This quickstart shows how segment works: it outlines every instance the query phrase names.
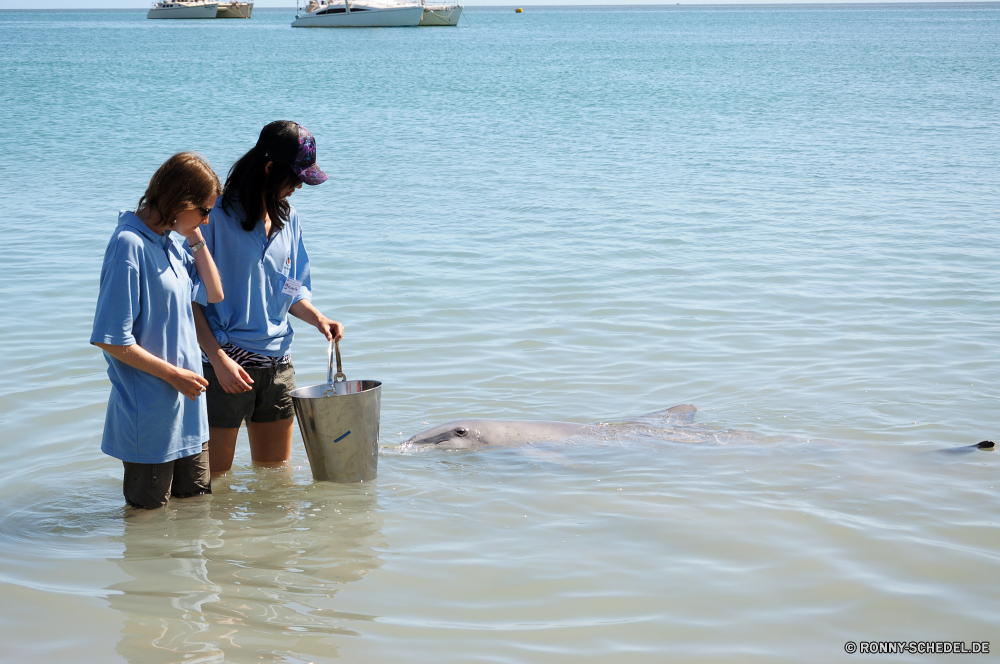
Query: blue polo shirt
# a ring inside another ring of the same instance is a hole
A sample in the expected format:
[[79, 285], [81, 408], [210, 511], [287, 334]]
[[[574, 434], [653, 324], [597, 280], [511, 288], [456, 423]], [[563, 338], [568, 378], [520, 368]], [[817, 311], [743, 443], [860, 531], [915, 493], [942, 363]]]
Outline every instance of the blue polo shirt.
[[220, 197], [211, 213], [208, 225], [201, 228], [204, 238], [214, 258], [223, 284], [225, 300], [205, 307], [206, 318], [219, 344], [232, 343], [240, 348], [271, 357], [280, 357], [288, 353], [294, 334], [288, 319], [288, 308], [297, 301], [311, 299], [311, 282], [308, 255], [304, 246], [297, 212], [292, 207], [288, 220], [281, 230], [267, 237], [263, 220], [258, 220], [251, 232], [242, 227], [243, 214], [237, 203], [227, 214]]
[[[191, 306], [192, 300], [207, 305], [207, 293], [196, 270], [193, 256], [166, 234], [153, 233], [133, 212], [123, 211], [119, 215], [119, 224], [108, 243], [100, 278], [100, 289], [90, 342], [124, 346], [136, 344], [153, 355], [175, 366], [202, 374], [201, 358]], [[102, 451], [123, 461], [149, 464], [160, 463], [200, 453], [209, 433], [204, 393], [192, 402], [162, 379], [132, 367], [105, 353], [112, 387], [105, 423]]]

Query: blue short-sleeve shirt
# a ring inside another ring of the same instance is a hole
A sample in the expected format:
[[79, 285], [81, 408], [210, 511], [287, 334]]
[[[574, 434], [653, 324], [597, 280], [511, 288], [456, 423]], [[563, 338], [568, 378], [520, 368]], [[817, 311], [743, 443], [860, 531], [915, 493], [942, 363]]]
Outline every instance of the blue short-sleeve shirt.
[[[118, 224], [108, 244], [100, 277], [100, 289], [90, 342], [124, 346], [136, 344], [153, 355], [175, 366], [202, 374], [202, 365], [191, 306], [192, 300], [207, 305], [207, 293], [196, 270], [193, 257], [183, 246], [173, 241], [168, 233], [161, 235], [152, 231], [133, 212], [121, 211]], [[209, 437], [205, 396], [201, 395], [194, 402], [188, 399], [162, 379], [128, 365], [105, 353], [112, 387], [105, 423], [102, 451], [111, 456], [133, 463], [160, 463], [200, 453], [203, 444]]]
[[297, 213], [292, 207], [288, 220], [280, 230], [267, 237], [263, 220], [258, 220], [252, 231], [243, 230], [243, 212], [236, 203], [229, 212], [223, 209], [221, 196], [211, 213], [209, 223], [202, 230], [205, 241], [215, 260], [225, 290], [225, 299], [221, 302], [208, 305], [205, 310], [207, 320], [219, 344], [232, 343], [240, 348], [271, 357], [280, 357], [286, 354], [291, 345], [294, 333], [288, 319], [288, 308], [298, 301], [311, 299], [311, 283], [308, 254], [305, 249]]

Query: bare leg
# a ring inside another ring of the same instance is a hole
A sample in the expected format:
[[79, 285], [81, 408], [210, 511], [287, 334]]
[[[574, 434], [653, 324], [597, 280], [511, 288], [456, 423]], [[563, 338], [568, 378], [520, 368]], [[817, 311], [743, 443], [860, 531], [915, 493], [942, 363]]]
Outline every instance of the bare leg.
[[252, 459], [255, 465], [276, 466], [288, 461], [291, 455], [293, 431], [293, 418], [286, 419], [265, 423], [248, 422], [248, 432]]
[[210, 470], [213, 477], [229, 471], [232, 466], [239, 428], [229, 428], [209, 427], [210, 437], [209, 444], [209, 454]]

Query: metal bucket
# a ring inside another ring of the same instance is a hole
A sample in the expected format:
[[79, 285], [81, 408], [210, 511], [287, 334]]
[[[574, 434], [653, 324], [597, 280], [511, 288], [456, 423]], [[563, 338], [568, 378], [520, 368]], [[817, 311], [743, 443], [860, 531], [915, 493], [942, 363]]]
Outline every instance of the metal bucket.
[[297, 419], [313, 475], [316, 480], [348, 483], [374, 480], [377, 472], [381, 382], [373, 380], [347, 380], [342, 371], [338, 344], [336, 350], [338, 371], [335, 378], [332, 374], [332, 360], [329, 364], [328, 383], [295, 389], [291, 393]]

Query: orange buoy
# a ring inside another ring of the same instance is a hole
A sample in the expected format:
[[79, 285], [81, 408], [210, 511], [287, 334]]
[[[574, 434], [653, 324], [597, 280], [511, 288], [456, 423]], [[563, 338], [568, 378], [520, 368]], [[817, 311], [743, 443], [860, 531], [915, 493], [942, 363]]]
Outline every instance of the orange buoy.
[[515, 11], [515, 13], [523, 13], [523, 12], [522, 8], [516, 8]]

